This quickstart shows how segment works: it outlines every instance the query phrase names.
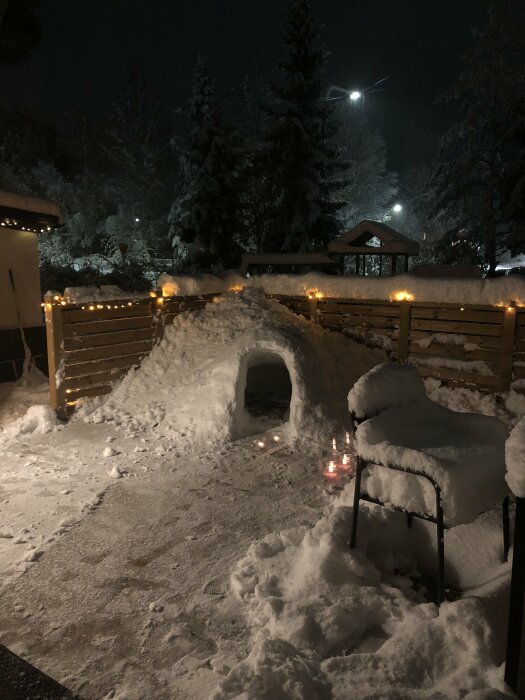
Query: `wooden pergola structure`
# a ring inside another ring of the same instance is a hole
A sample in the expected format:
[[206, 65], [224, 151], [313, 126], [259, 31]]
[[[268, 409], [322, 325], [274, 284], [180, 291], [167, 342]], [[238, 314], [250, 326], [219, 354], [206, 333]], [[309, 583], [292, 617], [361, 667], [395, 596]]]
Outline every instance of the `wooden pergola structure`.
[[391, 256], [391, 275], [396, 274], [398, 257], [404, 258], [404, 272], [408, 272], [408, 263], [409, 257], [419, 255], [420, 247], [418, 243], [396, 231], [382, 222], [364, 220], [351, 229], [343, 233], [328, 244], [329, 253], [355, 256], [355, 268], [356, 274], [365, 274], [366, 256], [379, 256], [379, 276], [382, 272], [384, 256]]

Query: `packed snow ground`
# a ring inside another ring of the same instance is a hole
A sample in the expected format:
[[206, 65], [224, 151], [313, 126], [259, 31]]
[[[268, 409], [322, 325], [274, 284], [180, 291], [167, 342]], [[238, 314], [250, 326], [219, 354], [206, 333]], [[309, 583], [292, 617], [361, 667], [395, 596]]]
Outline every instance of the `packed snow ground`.
[[[409, 531], [402, 515], [364, 506], [358, 551], [349, 552], [345, 546], [351, 512], [352, 485], [338, 498], [328, 499], [320, 481], [317, 459], [307, 441], [295, 446], [272, 440], [273, 435], [286, 438], [287, 430], [272, 429], [264, 449], [257, 446], [258, 435], [230, 441], [218, 430], [220, 441], [212, 445], [182, 434], [185, 422], [175, 423], [179, 433], [162, 420], [143, 420], [144, 413], [130, 412], [126, 417], [115, 409], [119, 390], [105, 403], [95, 402], [67, 425], [53, 424], [45, 407], [21, 416], [13, 395], [27, 402], [19, 383], [11, 389], [11, 408], [3, 413], [0, 525], [0, 568], [2, 572], [0, 641], [86, 698], [148, 698], [270, 700], [428, 698], [501, 698], [509, 565], [501, 563], [500, 513], [492, 512], [446, 533], [447, 581], [464, 591], [463, 597], [438, 609], [423, 596], [425, 580], [418, 578], [418, 569], [434, 566], [434, 528], [418, 521]], [[509, 426], [517, 420], [505, 399], [443, 388], [438, 382], [426, 382], [430, 396], [458, 410], [477, 410], [504, 418]], [[350, 361], [356, 345], [318, 329], [329, 347], [343, 341]], [[177, 384], [171, 396], [174, 417], [185, 393]], [[188, 335], [185, 348], [187, 373], [192, 374], [193, 349]], [[369, 368], [359, 359], [357, 375]], [[219, 345], [210, 342], [211, 356]]]

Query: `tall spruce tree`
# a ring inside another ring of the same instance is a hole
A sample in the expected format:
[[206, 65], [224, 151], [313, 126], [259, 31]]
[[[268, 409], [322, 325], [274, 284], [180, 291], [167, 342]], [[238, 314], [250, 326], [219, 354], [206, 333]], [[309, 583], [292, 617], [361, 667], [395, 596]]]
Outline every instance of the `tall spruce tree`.
[[488, 24], [466, 56], [466, 63], [457, 83], [448, 97], [459, 100], [461, 105], [461, 120], [442, 138], [438, 166], [433, 179], [435, 197], [432, 214], [438, 220], [450, 220], [453, 224], [441, 245], [443, 260], [452, 261], [460, 254], [464, 261], [466, 253], [473, 263], [478, 256], [482, 258], [488, 276], [494, 275], [500, 255], [509, 250], [513, 253], [525, 252], [525, 163], [525, 69], [522, 52], [516, 50], [519, 45], [523, 49], [524, 15], [522, 3], [501, 1], [491, 8]]
[[394, 198], [398, 192], [398, 173], [387, 170], [386, 146], [383, 137], [369, 125], [366, 117], [354, 110], [350, 112], [346, 109], [346, 114], [342, 120], [342, 128], [338, 139], [342, 147], [342, 157], [350, 164], [349, 181], [342, 191], [342, 197], [346, 201], [341, 211], [344, 226], [350, 228], [365, 219], [388, 221], [391, 217], [390, 213]]
[[216, 98], [214, 89], [205, 65], [199, 57], [195, 70], [193, 90], [189, 105], [190, 134], [188, 149], [181, 154], [183, 177], [182, 193], [173, 204], [169, 217], [174, 245], [178, 245], [179, 241], [190, 245], [190, 255], [192, 266], [196, 269], [215, 272], [239, 263], [240, 252], [238, 241], [242, 233], [241, 183], [238, 177], [242, 154], [236, 133], [231, 125], [227, 123]]
[[332, 115], [331, 108], [319, 100], [322, 93], [322, 71], [325, 60], [323, 51], [317, 46], [318, 35], [311, 16], [308, 0], [292, 0], [284, 26], [283, 34], [286, 56], [281, 64], [283, 84], [272, 86], [272, 98], [266, 109], [268, 116], [265, 134], [265, 148], [262, 154], [264, 168], [268, 174], [266, 180], [268, 201], [272, 203], [271, 220], [271, 236], [265, 243], [267, 251], [305, 251], [323, 247], [337, 232], [338, 226], [337, 212], [341, 204], [336, 202], [336, 195], [342, 184], [339, 178], [344, 168], [336, 159], [336, 149], [331, 140], [337, 130], [337, 124], [329, 119]]

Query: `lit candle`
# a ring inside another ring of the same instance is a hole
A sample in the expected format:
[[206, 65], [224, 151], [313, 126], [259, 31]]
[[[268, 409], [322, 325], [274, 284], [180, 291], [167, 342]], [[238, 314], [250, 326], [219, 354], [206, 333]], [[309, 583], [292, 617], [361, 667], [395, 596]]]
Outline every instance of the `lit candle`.
[[345, 437], [346, 444], [349, 445], [350, 443], [350, 436], [349, 432], [346, 432]]
[[332, 449], [335, 450], [336, 450], [336, 440], [337, 439], [333, 438], [332, 443]]
[[322, 471], [322, 475], [324, 479], [333, 483], [338, 482], [340, 477], [337, 468], [335, 461], [331, 460], [327, 464]]

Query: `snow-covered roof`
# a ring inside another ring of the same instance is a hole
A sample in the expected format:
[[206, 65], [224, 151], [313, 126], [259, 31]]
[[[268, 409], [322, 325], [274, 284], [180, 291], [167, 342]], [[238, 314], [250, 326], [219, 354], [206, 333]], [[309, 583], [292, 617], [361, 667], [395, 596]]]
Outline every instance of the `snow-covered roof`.
[[25, 195], [0, 190], [0, 226], [19, 229], [23, 227], [36, 232], [40, 232], [50, 227], [55, 227], [64, 223], [63, 215], [59, 206], [51, 200]]
[[[327, 245], [330, 252], [353, 254], [397, 254], [418, 255], [420, 247], [417, 242], [401, 234], [382, 222], [364, 220], [333, 240]], [[377, 238], [380, 242], [380, 246], [374, 246], [366, 244], [372, 238]]]

